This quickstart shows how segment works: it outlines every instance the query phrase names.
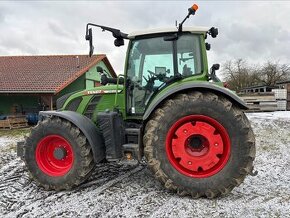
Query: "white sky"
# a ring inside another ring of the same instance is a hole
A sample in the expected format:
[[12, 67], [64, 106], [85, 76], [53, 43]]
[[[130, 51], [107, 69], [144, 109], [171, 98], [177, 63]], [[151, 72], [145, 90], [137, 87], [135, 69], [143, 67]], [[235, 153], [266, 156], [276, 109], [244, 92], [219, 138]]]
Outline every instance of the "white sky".
[[[282, 63], [289, 63], [290, 51], [290, 1], [168, 1], [41, 1], [0, 1], [0, 55], [36, 55], [59, 54], [88, 54], [88, 43], [84, 39], [86, 23], [91, 22], [116, 28], [128, 33], [136, 30], [165, 27], [173, 27], [176, 20], [180, 21], [186, 16], [188, 7], [195, 3], [200, 6], [196, 16], [192, 17], [186, 22], [184, 26], [214, 26], [219, 28], [219, 38], [207, 40], [212, 44], [212, 48], [208, 55], [210, 66], [214, 63], [222, 63], [228, 60], [240, 58], [247, 59], [249, 63], [256, 64], [270, 60], [278, 60]], [[103, 33], [98, 29], [94, 29], [94, 39], [95, 53], [106, 53], [117, 73], [123, 73], [126, 50], [126, 46], [118, 48], [113, 45], [114, 38], [107, 32]]]

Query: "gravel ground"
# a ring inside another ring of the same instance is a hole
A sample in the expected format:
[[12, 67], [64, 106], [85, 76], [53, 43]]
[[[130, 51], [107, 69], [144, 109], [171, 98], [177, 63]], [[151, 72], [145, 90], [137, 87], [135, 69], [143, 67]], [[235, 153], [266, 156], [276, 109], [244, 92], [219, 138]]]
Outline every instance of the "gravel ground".
[[84, 216], [89, 217], [290, 217], [290, 116], [290, 112], [275, 112], [273, 113], [253, 113], [248, 115], [256, 136], [257, 154], [255, 162], [255, 169], [259, 172], [257, 176], [246, 178], [245, 182], [235, 189], [226, 197], [212, 200], [204, 199], [191, 199], [187, 197], [180, 197], [165, 190], [152, 176], [145, 163], [137, 164], [133, 162], [129, 164], [102, 164], [97, 166], [93, 174], [86, 183], [72, 191], [59, 192], [47, 191], [37, 187], [29, 178], [23, 163], [16, 155], [15, 147], [17, 141], [22, 140], [23, 136], [16, 135], [12, 136], [5, 134], [0, 134], [0, 213], [1, 217], [53, 217], [57, 216], [68, 217]]

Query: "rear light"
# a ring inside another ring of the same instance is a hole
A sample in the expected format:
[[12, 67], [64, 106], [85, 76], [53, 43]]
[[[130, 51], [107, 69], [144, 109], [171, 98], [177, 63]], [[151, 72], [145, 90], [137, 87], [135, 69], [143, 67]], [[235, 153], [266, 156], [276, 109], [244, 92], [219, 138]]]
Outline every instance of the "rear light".
[[223, 82], [223, 86], [226, 88], [229, 88], [229, 84], [227, 82]]

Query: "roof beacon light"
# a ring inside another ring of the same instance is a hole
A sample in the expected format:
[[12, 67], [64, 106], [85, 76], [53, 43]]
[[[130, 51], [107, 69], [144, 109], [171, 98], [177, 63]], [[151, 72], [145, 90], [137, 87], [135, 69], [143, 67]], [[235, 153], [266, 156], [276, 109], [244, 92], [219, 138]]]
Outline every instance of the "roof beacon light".
[[192, 7], [188, 8], [188, 14], [180, 24], [179, 23], [178, 30], [180, 32], [182, 32], [182, 26], [185, 21], [191, 16], [189, 15], [195, 15], [195, 14], [199, 7], [197, 6], [199, 5], [194, 4]]
[[197, 11], [199, 7], [198, 6], [197, 4], [194, 4], [190, 9], [194, 11], [195, 13]]

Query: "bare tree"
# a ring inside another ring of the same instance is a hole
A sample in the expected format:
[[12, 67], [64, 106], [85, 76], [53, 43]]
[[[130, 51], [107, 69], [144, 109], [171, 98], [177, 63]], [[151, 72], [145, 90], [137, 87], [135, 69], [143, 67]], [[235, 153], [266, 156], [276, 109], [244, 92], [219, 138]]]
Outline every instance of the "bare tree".
[[259, 81], [258, 72], [256, 68], [248, 66], [246, 61], [242, 59], [237, 59], [239, 60], [231, 61], [227, 61], [224, 65], [223, 70], [223, 74], [227, 82], [232, 90], [239, 91], [243, 88], [246, 87], [256, 85]]
[[278, 81], [289, 79], [290, 71], [290, 66], [286, 64], [282, 64], [281, 66], [278, 61], [274, 62], [271, 62], [269, 61], [263, 65], [259, 71], [259, 77], [262, 84], [270, 86], [274, 86]]
[[269, 61], [265, 63], [260, 67], [253, 66], [249, 66], [245, 60], [241, 59], [238, 59], [233, 61], [228, 61], [225, 63], [222, 71], [225, 78], [231, 89], [239, 92], [243, 88], [257, 85], [261, 85], [274, 86], [279, 81], [290, 79], [290, 65], [286, 64], [279, 64], [279, 61], [273, 62]]

